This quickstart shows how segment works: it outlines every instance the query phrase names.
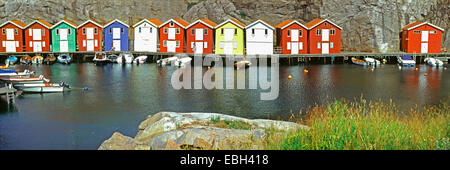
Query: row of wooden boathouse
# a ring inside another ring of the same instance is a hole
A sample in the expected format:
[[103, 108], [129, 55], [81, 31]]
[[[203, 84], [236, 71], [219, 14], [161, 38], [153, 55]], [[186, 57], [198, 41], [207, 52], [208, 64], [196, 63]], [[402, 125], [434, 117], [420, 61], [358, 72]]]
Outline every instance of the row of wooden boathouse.
[[[236, 19], [229, 19], [219, 24], [213, 22], [207, 19], [199, 19], [191, 24], [180, 18], [175, 18], [163, 23], [157, 19], [144, 19], [133, 25], [134, 31], [134, 51], [152, 52], [198, 53], [205, 54], [213, 53], [218, 54], [246, 55], [259, 54], [274, 54], [274, 46], [279, 50], [278, 54], [336, 54], [341, 52], [341, 27], [327, 19], [315, 19], [306, 24], [293, 20], [286, 20], [274, 27], [263, 20], [258, 20], [248, 25], [244, 24]], [[87, 51], [129, 51], [129, 25], [117, 19], [101, 25], [91, 19], [79, 25], [65, 19], [52, 25], [43, 20], [36, 20], [27, 25], [17, 20], [10, 20], [0, 25], [1, 32], [0, 37], [0, 52], [64, 52]], [[408, 53], [440, 53], [443, 29], [430, 23], [417, 21], [403, 27], [401, 35], [401, 50]]]

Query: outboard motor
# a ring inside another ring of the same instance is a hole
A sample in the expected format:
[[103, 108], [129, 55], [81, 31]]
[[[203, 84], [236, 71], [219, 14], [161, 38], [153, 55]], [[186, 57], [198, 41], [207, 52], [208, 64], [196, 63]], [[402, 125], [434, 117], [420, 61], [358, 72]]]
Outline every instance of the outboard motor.
[[65, 83], [66, 82], [62, 81], [59, 83], [59, 85], [68, 89], [70, 89], [70, 85]]

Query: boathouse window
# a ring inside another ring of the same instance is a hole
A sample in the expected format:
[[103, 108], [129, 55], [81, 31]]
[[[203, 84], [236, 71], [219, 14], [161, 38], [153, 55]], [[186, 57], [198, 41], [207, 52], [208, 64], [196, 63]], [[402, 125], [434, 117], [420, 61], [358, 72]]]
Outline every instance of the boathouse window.
[[112, 34], [112, 28], [109, 29], [109, 34]]
[[174, 25], [174, 23], [172, 22], [170, 22], [170, 27], [173, 27]]
[[32, 41], [30, 41], [29, 46], [30, 47], [32, 47]]
[[316, 31], [316, 35], [321, 35], [321, 29], [317, 29]]
[[141, 31], [141, 27], [139, 27], [139, 33], [143, 32]]
[[256, 34], [255, 33], [255, 29], [252, 29], [252, 35]]
[[232, 43], [234, 44], [234, 49], [237, 49], [237, 42]]
[[436, 34], [438, 32], [434, 31], [430, 31], [430, 34]]
[[234, 32], [234, 34], [237, 35], [237, 29], [235, 27]]
[[124, 31], [124, 28], [121, 28], [121, 32], [123, 35]]
[[416, 34], [420, 34], [421, 32], [422, 31], [415, 30], [414, 33]]
[[223, 42], [220, 42], [220, 48], [223, 49], [224, 47]]
[[180, 34], [180, 28], [176, 28], [176, 34]]
[[320, 41], [317, 45], [317, 48], [320, 49], [321, 48], [321, 44]]
[[6, 34], [5, 29], [4, 27], [2, 30], [2, 34], [5, 35]]
[[68, 35], [71, 35], [71, 29], [68, 29]]
[[167, 41], [165, 39], [163, 42], [163, 47], [166, 47], [167, 45]]
[[84, 27], [82, 30], [82, 34], [85, 35], [86, 33], [86, 29]]
[[45, 36], [45, 29], [42, 29], [42, 36]]
[[287, 30], [287, 36], [290, 37], [290, 30]]
[[287, 50], [290, 50], [291, 48], [291, 42], [287, 42]]
[[204, 29], [204, 34], [207, 35], [208, 35], [208, 29]]
[[152, 33], [152, 26], [150, 29], [150, 33]]
[[325, 21], [324, 26], [327, 26], [327, 23]]
[[164, 34], [167, 34], [168, 28], [164, 28]]
[[335, 34], [335, 30], [334, 29], [330, 29], [330, 35], [334, 35]]
[[94, 28], [94, 34], [98, 34], [98, 29], [96, 28]]
[[207, 48], [207, 42], [204, 42], [204, 48]]
[[333, 42], [330, 42], [330, 48], [332, 49], [334, 46]]
[[302, 37], [302, 30], [300, 28], [299, 32], [299, 36]]
[[266, 28], [265, 30], [265, 34], [267, 37], [268, 33], [268, 30]]
[[18, 30], [19, 29], [15, 28], [15, 35], [18, 35]]
[[56, 35], [59, 35], [59, 29], [56, 29]]
[[221, 28], [221, 35], [225, 34], [224, 33], [224, 28]]
[[195, 29], [191, 29], [191, 35], [195, 35]]
[[177, 48], [180, 47], [180, 41], [176, 41], [176, 46]]

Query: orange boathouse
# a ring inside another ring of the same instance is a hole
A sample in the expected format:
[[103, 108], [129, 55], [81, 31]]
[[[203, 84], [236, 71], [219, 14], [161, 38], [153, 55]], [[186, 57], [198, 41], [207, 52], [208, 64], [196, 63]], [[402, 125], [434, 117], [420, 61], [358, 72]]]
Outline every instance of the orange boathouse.
[[409, 53], [441, 53], [441, 48], [442, 32], [445, 30], [428, 22], [417, 21], [409, 24], [402, 28], [401, 39], [401, 51]]
[[342, 28], [330, 21], [326, 19], [316, 19], [304, 25], [308, 28], [308, 50], [310, 54], [336, 54], [340, 53], [341, 47], [341, 32]]

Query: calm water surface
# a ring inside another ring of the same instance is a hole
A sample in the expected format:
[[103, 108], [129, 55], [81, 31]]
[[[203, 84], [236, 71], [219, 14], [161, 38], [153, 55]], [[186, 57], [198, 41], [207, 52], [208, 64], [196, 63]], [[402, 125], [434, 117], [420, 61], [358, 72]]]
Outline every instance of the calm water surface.
[[[290, 115], [315, 104], [323, 104], [334, 99], [345, 98], [351, 100], [357, 100], [363, 95], [365, 99], [387, 101], [392, 100], [403, 108], [436, 104], [448, 97], [450, 92], [450, 75], [448, 70], [432, 68], [425, 65], [420, 65], [420, 70], [408, 69], [399, 70], [397, 65], [385, 65], [372, 71], [367, 68], [346, 64], [337, 65], [287, 66], [280, 66], [280, 87], [279, 96], [276, 100], [268, 101], [260, 101], [260, 93], [269, 90], [174, 90], [170, 83], [172, 73], [177, 69], [173, 67], [158, 67], [154, 64], [137, 65], [116, 65], [96, 66], [91, 63], [74, 63], [70, 65], [55, 64], [50, 66], [44, 65], [27, 67], [46, 76], [56, 83], [63, 79], [75, 88], [70, 92], [54, 94], [25, 94], [18, 98], [14, 106], [9, 106], [1, 99], [0, 104], [0, 149], [97, 149], [102, 142], [111, 136], [115, 130], [129, 136], [135, 136], [139, 123], [149, 115], [162, 111], [189, 112], [215, 112], [251, 118], [264, 118], [287, 119]], [[308, 73], [302, 72], [305, 67], [309, 69]], [[88, 87], [89, 91], [83, 91], [82, 87]], [[292, 80], [287, 79], [288, 75], [292, 75]]]

